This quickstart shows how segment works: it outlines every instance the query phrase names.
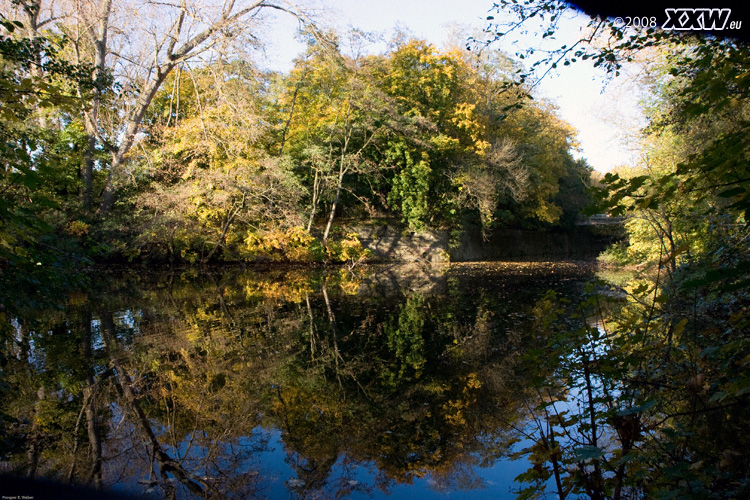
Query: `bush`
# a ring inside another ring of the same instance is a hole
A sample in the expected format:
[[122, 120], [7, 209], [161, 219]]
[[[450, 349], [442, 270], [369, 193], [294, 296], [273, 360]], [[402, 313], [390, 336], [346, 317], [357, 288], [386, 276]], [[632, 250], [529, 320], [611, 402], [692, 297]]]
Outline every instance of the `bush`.
[[279, 262], [309, 262], [322, 261], [325, 256], [325, 252], [319, 241], [302, 227], [292, 227], [285, 230], [276, 229], [261, 233], [249, 232], [245, 240], [245, 257], [249, 260], [264, 259]]
[[329, 260], [337, 262], [348, 262], [355, 263], [363, 261], [367, 259], [371, 256], [371, 252], [363, 247], [356, 233], [351, 232], [345, 234], [340, 238], [331, 239], [326, 244], [325, 250]]

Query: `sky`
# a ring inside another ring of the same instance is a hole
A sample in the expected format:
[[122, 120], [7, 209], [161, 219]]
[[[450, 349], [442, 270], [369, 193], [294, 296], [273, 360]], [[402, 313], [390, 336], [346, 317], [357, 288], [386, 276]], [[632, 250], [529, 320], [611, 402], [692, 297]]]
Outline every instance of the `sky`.
[[[603, 73], [594, 70], [590, 64], [579, 62], [548, 75], [539, 86], [537, 97], [548, 99], [558, 106], [560, 116], [578, 130], [579, 149], [573, 156], [585, 158], [597, 171], [605, 172], [619, 165], [632, 165], [636, 160], [636, 145], [634, 140], [628, 140], [624, 131], [639, 129], [644, 123], [638, 104], [637, 93], [628, 78], [619, 78], [606, 84]], [[342, 32], [353, 27], [365, 31], [382, 33], [387, 40], [397, 26], [439, 47], [448, 43], [458, 28], [469, 34], [485, 28], [493, 0], [312, 0], [306, 4], [321, 25], [332, 26]], [[270, 25], [267, 34], [266, 60], [260, 63], [271, 69], [287, 71], [291, 68], [293, 59], [304, 47], [293, 39], [298, 23], [293, 18], [280, 16]], [[583, 16], [571, 14], [570, 18], [564, 20], [560, 32], [552, 42], [561, 45], [576, 36], [587, 19]], [[516, 41], [521, 45], [539, 42], [539, 35], [527, 34]], [[513, 54], [517, 49], [507, 42], [494, 48]], [[372, 47], [374, 52], [385, 50], [383, 45]]]

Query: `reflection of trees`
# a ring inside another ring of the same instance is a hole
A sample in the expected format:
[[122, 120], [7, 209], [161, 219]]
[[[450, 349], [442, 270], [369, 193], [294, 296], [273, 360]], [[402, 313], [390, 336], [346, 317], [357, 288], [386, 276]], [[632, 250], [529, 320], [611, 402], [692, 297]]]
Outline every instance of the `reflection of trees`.
[[[322, 275], [294, 270], [281, 275], [174, 276], [154, 284], [113, 284], [121, 292], [102, 294], [94, 312], [86, 300], [71, 301], [66, 311], [40, 314], [18, 327], [18, 341], [4, 343], [13, 385], [1, 411], [26, 424], [3, 425], [10, 464], [4, 469], [104, 487], [131, 476], [127, 488], [157, 489], [166, 497], [254, 496], [266, 481], [264, 469], [255, 456], [267, 446], [260, 427], [280, 429], [289, 465], [297, 476], [285, 484], [297, 497], [338, 497], [429, 476], [436, 488], [475, 488], [482, 484], [472, 471], [475, 466], [490, 464], [506, 452], [511, 433], [506, 426], [522, 413], [515, 397], [524, 318], [507, 313], [515, 305], [498, 298], [497, 289], [464, 288], [461, 276], [454, 280], [447, 295], [414, 294], [383, 296], [349, 295], [353, 278], [344, 274]], [[374, 485], [355, 481], [357, 468], [372, 464], [379, 470]]]
[[[107, 407], [100, 396], [106, 387], [106, 376], [98, 375], [106, 371], [101, 365], [92, 347], [90, 320], [84, 312], [72, 309], [67, 323], [60, 321], [59, 315], [47, 315], [45, 323], [34, 320], [16, 320], [16, 339], [6, 338], [3, 353], [8, 362], [4, 370], [8, 384], [2, 388], [4, 423], [11, 423], [4, 429], [12, 443], [2, 454], [9, 460], [2, 468], [19, 472], [31, 478], [53, 474], [65, 479], [100, 486], [102, 477], [102, 415]], [[88, 439], [89, 447], [80, 445]]]
[[[367, 314], [357, 314], [356, 305], [342, 300], [334, 312], [329, 309], [329, 300], [315, 327], [306, 330], [317, 336], [302, 345], [310, 345], [310, 361], [303, 363], [297, 358], [295, 376], [287, 379], [281, 414], [287, 429], [293, 429], [285, 439], [287, 445], [316, 464], [333, 462], [333, 458], [343, 456], [363, 462], [374, 462], [386, 480], [378, 487], [386, 487], [389, 482], [409, 482], [429, 474], [436, 483], [477, 487], [477, 478], [468, 472], [479, 462], [490, 463], [505, 451], [508, 438], [502, 426], [516, 418], [513, 400], [517, 359], [512, 353], [520, 346], [516, 335], [499, 335], [502, 304], [497, 315], [492, 311], [491, 301], [470, 299], [471, 305], [459, 294], [450, 301], [414, 294], [405, 298], [401, 306], [384, 310], [369, 308]], [[336, 318], [335, 330], [323, 328], [332, 316]], [[315, 437], [313, 447], [301, 438], [301, 434]]]
[[[656, 315], [654, 307], [659, 304], [653, 285], [631, 292], [639, 300], [621, 300], [602, 305], [604, 300], [592, 287], [575, 302], [550, 293], [537, 303], [535, 331], [540, 344], [537, 352], [529, 351], [538, 362], [529, 368], [538, 380], [528, 398], [529, 419], [523, 422], [528, 446], [518, 454], [528, 457], [531, 467], [517, 478], [523, 484], [526, 497], [543, 496], [548, 489], [560, 498], [584, 496], [594, 499], [655, 498], [747, 498], [748, 484], [744, 479], [728, 480], [747, 477], [747, 445], [744, 431], [747, 427], [746, 397], [727, 402], [728, 395], [706, 380], [724, 370], [726, 359], [709, 356], [721, 348], [711, 345], [718, 330], [713, 320], [680, 308], [696, 307], [694, 303], [674, 301]], [[700, 327], [716, 329], [705, 337]], [[690, 313], [693, 331], [687, 331]], [[644, 292], [651, 296], [651, 303], [644, 299]], [[731, 322], [721, 327], [732, 329]]]
[[115, 326], [111, 313], [103, 313], [102, 318], [102, 331], [111, 359], [110, 364], [117, 376], [117, 385], [123, 396], [124, 401], [132, 413], [132, 425], [139, 430], [146, 448], [151, 450], [152, 466], [154, 462], [158, 465], [158, 472], [165, 495], [170, 498], [176, 498], [176, 494], [172, 485], [169, 480], [168, 474], [172, 475], [192, 493], [202, 498], [207, 497], [210, 492], [207, 483], [183, 467], [179, 460], [176, 460], [163, 450], [162, 445], [141, 406], [139, 397], [135, 393], [133, 380], [127, 371], [118, 360], [118, 353], [116, 347], [118, 343], [115, 334]]

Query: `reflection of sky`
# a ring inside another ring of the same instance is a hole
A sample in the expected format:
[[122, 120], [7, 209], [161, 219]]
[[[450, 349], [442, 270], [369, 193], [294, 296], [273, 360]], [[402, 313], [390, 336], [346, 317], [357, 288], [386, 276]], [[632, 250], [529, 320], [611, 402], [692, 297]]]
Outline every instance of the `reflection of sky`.
[[[378, 468], [371, 462], [354, 462], [342, 454], [331, 469], [324, 487], [319, 491], [306, 491], [310, 498], [334, 498], [341, 488], [352, 491], [345, 498], [352, 499], [407, 498], [430, 499], [514, 499], [520, 486], [513, 479], [528, 468], [528, 462], [524, 460], [502, 460], [487, 468], [473, 468], [464, 472], [474, 477], [482, 485], [477, 488], [466, 490], [454, 489], [456, 484], [450, 483], [451, 488], [441, 489], [437, 481], [430, 477], [415, 479], [412, 484], [397, 484], [389, 482], [386, 491], [378, 489]], [[281, 431], [256, 428], [251, 436], [240, 438], [235, 444], [213, 443], [223, 449], [222, 455], [231, 459], [233, 464], [225, 463], [219, 458], [219, 466], [236, 466], [236, 471], [248, 474], [248, 480], [257, 486], [257, 498], [277, 499], [288, 498], [303, 498], [304, 482], [297, 478], [296, 472], [290, 464], [292, 460], [282, 439]], [[159, 496], [160, 488], [154, 485], [153, 489], [146, 490], [149, 466], [144, 463], [139, 475], [132, 475], [126, 470], [135, 466], [131, 459], [131, 464], [120, 464], [120, 481], [111, 488], [118, 493], [135, 493], [155, 498]], [[178, 444], [179, 455], [188, 459], [183, 463], [189, 471], [191, 462], [197, 464], [204, 462], [207, 448], [195, 444], [189, 445], [191, 435]], [[123, 414], [118, 405], [111, 405], [114, 422], [122, 422]], [[206, 473], [205, 468], [199, 467], [195, 471], [199, 477]], [[526, 441], [516, 444], [515, 449], [532, 444]], [[164, 447], [170, 456], [174, 457], [174, 449]], [[120, 432], [138, 432], [129, 426]], [[183, 489], [176, 481], [177, 490]], [[161, 434], [165, 428], [156, 433]]]
[[[542, 84], [538, 96], [552, 100], [559, 108], [561, 116], [579, 131], [578, 139], [582, 150], [576, 156], [585, 158], [596, 170], [605, 171], [617, 165], [630, 162], [632, 157], [631, 150], [623, 145], [622, 129], [638, 128], [642, 123], [638, 109], [638, 99], [633, 86], [624, 78], [605, 87], [601, 73], [595, 73], [591, 65], [579, 62], [548, 76]], [[387, 0], [327, 0], [319, 2], [308, 1], [316, 18], [343, 31], [350, 27], [385, 34], [387, 39], [396, 25], [419, 38], [423, 38], [439, 46], [448, 41], [456, 39], [454, 28], [460, 27], [465, 34], [472, 34], [485, 27], [488, 11], [492, 6], [492, 0], [423, 0], [419, 1]], [[294, 41], [294, 32], [298, 23], [290, 18], [280, 18], [265, 38], [268, 42], [266, 66], [286, 72], [291, 66], [291, 60], [303, 49], [303, 45]], [[559, 46], [579, 34], [579, 28], [584, 25], [583, 16], [565, 21], [556, 40], [550, 42]], [[504, 44], [501, 49], [511, 54], [524, 44], [538, 44], [540, 37], [531, 33], [519, 36], [519, 45]], [[385, 44], [375, 45], [375, 52], [384, 51]], [[461, 35], [458, 40], [463, 41], [466, 35]]]
[[[329, 486], [319, 493], [333, 497], [338, 486], [344, 484], [351, 485], [355, 490], [345, 498], [357, 499], [400, 498], [437, 499], [453, 498], [458, 499], [512, 499], [517, 496], [511, 492], [520, 486], [512, 480], [527, 469], [528, 464], [525, 460], [512, 461], [500, 461], [488, 468], [475, 468], [469, 472], [477, 476], [483, 482], [483, 487], [471, 490], [458, 491], [454, 490], [439, 491], [433, 478], [416, 478], [412, 484], [389, 484], [388, 495], [376, 488], [378, 470], [374, 464], [354, 462], [341, 455], [331, 470], [326, 485]], [[272, 499], [281, 498], [295, 498], [292, 487], [297, 484], [296, 474], [289, 463], [280, 431], [255, 429], [269, 441], [266, 450], [255, 453], [241, 468], [250, 470], [260, 467], [260, 497]], [[309, 491], [311, 498], [317, 498], [316, 492]], [[364, 491], [356, 491], [356, 486], [361, 486]]]

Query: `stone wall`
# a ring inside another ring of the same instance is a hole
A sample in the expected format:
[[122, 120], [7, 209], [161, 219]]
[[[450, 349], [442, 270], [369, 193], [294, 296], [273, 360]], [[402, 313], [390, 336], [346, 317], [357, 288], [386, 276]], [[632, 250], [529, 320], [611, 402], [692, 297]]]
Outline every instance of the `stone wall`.
[[518, 229], [502, 228], [495, 230], [487, 241], [482, 238], [480, 228], [470, 228], [464, 231], [456, 241], [450, 243], [448, 231], [429, 231], [418, 233], [408, 230], [401, 223], [380, 221], [380, 224], [352, 225], [346, 229], [357, 233], [364, 247], [372, 251], [377, 260], [393, 262], [424, 262], [435, 263], [451, 261], [534, 260], [552, 260], [593, 258], [621, 236], [617, 231], [603, 231], [582, 226], [574, 231], [534, 231]]
[[572, 231], [555, 230], [537, 231], [508, 228], [500, 228], [494, 231], [486, 242], [482, 237], [479, 228], [470, 228], [461, 235], [459, 244], [450, 251], [451, 261], [514, 260], [553, 260], [594, 258], [619, 238], [615, 232], [608, 233], [584, 227], [579, 227]]
[[400, 262], [428, 262], [432, 263], [445, 262], [449, 261], [448, 246], [448, 234], [444, 231], [434, 232], [430, 231], [419, 233], [409, 231], [400, 224], [356, 226], [349, 229], [357, 233], [363, 246], [372, 252], [377, 260]]

